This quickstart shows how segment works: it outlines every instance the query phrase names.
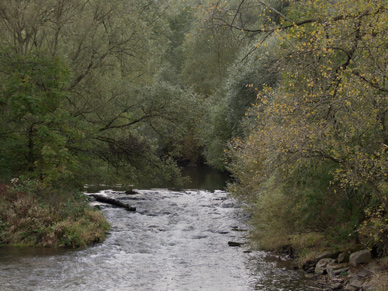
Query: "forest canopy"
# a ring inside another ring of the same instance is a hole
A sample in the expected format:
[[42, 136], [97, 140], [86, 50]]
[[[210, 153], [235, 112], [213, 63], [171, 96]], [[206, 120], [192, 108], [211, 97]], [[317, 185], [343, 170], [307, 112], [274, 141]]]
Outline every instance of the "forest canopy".
[[287, 243], [297, 234], [312, 233], [324, 234], [328, 240], [362, 242], [381, 254], [388, 251], [387, 199], [388, 193], [388, 103], [387, 68], [388, 3], [383, 0], [351, 0], [336, 1], [314, 0], [147, 1], [51, 0], [17, 1], [5, 0], [0, 3], [0, 27], [3, 33], [0, 37], [0, 178], [5, 181], [21, 176], [39, 180], [49, 185], [79, 184], [92, 180], [107, 181], [118, 178], [133, 183], [148, 179], [173, 179], [179, 176], [178, 163], [195, 164], [203, 162], [231, 173], [234, 180], [228, 189], [247, 205], [253, 216], [254, 233], [264, 247]]
[[187, 131], [187, 127], [200, 110], [192, 92], [186, 91], [167, 80], [164, 71], [168, 64], [166, 58], [172, 33], [169, 24], [168, 3], [163, 1], [89, 1], [58, 0], [36, 1], [10, 1], [0, 3], [0, 26], [2, 30], [0, 52], [0, 106], [1, 114], [0, 136], [1, 140], [0, 165], [3, 180], [23, 175], [30, 178], [39, 179], [48, 183], [76, 183], [94, 180], [105, 182], [116, 176], [125, 177], [131, 182], [160, 177], [167, 179], [177, 175], [174, 156], [179, 156], [179, 144]]

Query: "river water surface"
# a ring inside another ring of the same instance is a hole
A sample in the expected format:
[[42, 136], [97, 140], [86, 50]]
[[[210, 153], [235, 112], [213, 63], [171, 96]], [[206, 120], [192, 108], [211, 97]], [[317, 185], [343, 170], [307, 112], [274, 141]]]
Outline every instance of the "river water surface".
[[104, 205], [102, 210], [112, 227], [106, 240], [100, 244], [80, 250], [21, 249], [4, 247], [0, 248], [0, 290], [121, 290], [190, 291], [205, 290], [214, 291], [277, 290], [314, 290], [304, 278], [302, 273], [284, 268], [286, 262], [265, 252], [249, 251], [247, 244], [240, 247], [229, 247], [228, 242], [245, 242], [246, 228], [242, 211], [223, 191], [188, 190], [174, 191], [163, 189], [139, 190], [138, 194], [127, 195], [119, 191], [106, 190], [99, 192], [137, 207], [137, 212], [128, 212], [122, 209]]

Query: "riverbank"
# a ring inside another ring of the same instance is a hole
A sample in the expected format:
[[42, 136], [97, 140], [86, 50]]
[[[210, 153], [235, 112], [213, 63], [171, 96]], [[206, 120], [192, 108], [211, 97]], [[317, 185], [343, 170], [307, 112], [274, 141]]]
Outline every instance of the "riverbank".
[[[332, 290], [355, 291], [363, 290], [366, 291], [388, 291], [388, 256], [376, 258], [369, 249], [364, 249], [360, 246], [353, 245], [351, 248], [349, 244], [346, 249], [329, 250], [315, 249], [306, 250], [301, 249], [295, 250], [291, 245], [277, 251], [286, 253], [288, 258], [292, 260], [295, 269], [301, 269], [306, 273], [306, 277], [316, 281], [319, 290]], [[306, 259], [306, 252], [309, 252], [308, 259]]]
[[39, 185], [32, 182], [10, 185], [0, 184], [0, 245], [49, 247], [58, 248], [56, 247], [77, 248], [104, 241], [109, 225], [104, 216], [98, 211], [89, 206], [87, 199], [83, 194], [76, 191], [55, 191], [43, 188]]
[[343, 290], [347, 291], [368, 290], [384, 291], [388, 289], [388, 257], [382, 258], [373, 258], [371, 253], [367, 248], [353, 253], [347, 252], [325, 252], [316, 257], [315, 260], [307, 262], [303, 265], [303, 269], [308, 273], [308, 277], [315, 279], [324, 290]]

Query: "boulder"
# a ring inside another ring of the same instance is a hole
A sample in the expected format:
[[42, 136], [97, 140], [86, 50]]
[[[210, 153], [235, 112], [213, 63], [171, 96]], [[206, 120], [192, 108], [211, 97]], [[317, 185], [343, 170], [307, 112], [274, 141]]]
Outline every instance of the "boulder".
[[357, 277], [362, 278], [360, 279], [365, 279], [369, 277], [372, 273], [368, 270], [364, 269], [358, 272], [357, 273]]
[[318, 261], [325, 258], [329, 258], [336, 259], [339, 254], [339, 252], [334, 252], [326, 251], [316, 256], [316, 261]]
[[343, 285], [340, 283], [336, 283], [331, 285], [331, 290], [343, 290]]
[[387, 267], [388, 267], [388, 257], [383, 257], [382, 259], [381, 257], [379, 261], [382, 266]]
[[348, 271], [349, 270], [349, 266], [347, 263], [339, 264], [331, 263], [326, 266], [326, 270], [330, 278], [332, 279], [336, 276], [340, 275], [340, 274]]
[[354, 287], [349, 284], [348, 283], [344, 289], [344, 291], [357, 291], [358, 289]]
[[349, 262], [352, 266], [356, 266], [360, 264], [366, 264], [370, 262], [372, 260], [370, 251], [366, 249], [366, 250], [357, 251], [357, 252], [351, 254], [349, 258]]
[[357, 289], [360, 289], [364, 283], [366, 281], [357, 279], [352, 279], [349, 283], [349, 285]]
[[317, 274], [325, 274], [327, 273], [326, 266], [335, 262], [335, 260], [330, 258], [324, 258], [320, 260], [319, 261], [316, 265], [315, 269], [315, 273]]
[[339, 254], [336, 260], [338, 264], [345, 263], [349, 261], [349, 255], [347, 253], [343, 252]]
[[233, 208], [237, 206], [232, 202], [224, 202], [219, 206], [222, 208]]
[[229, 246], [234, 247], [239, 247], [245, 244], [243, 243], [230, 241], [228, 243]]

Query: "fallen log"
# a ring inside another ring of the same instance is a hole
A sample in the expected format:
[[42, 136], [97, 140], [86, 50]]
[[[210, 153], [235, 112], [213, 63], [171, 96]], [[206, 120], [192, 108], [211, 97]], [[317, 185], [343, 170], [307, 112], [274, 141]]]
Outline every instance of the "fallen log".
[[105, 203], [120, 207], [125, 209], [128, 211], [136, 211], [136, 208], [131, 206], [116, 199], [96, 194], [90, 194], [89, 196], [95, 197], [96, 201]]

